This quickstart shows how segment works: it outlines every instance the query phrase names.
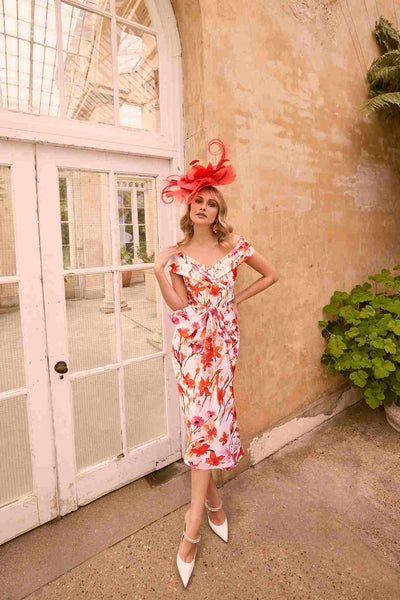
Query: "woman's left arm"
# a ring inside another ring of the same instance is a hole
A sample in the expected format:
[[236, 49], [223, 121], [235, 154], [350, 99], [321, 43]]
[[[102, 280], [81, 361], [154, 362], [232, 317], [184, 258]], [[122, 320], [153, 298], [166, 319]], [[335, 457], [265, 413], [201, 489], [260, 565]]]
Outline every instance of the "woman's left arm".
[[235, 294], [234, 301], [237, 305], [254, 295], [266, 289], [279, 280], [277, 272], [273, 265], [268, 262], [264, 256], [257, 251], [254, 251], [252, 255], [246, 260], [247, 264], [262, 275], [262, 276], [245, 289]]

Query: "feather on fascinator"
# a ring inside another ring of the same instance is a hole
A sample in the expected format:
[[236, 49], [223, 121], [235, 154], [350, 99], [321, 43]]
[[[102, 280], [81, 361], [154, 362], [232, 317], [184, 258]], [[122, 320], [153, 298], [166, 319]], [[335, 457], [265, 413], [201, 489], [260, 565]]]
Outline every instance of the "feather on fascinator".
[[[194, 160], [190, 162], [190, 167], [185, 175], [170, 175], [165, 179], [169, 182], [163, 189], [161, 193], [161, 198], [164, 203], [171, 204], [175, 199], [183, 203], [190, 204], [201, 189], [207, 186], [213, 186], [226, 185], [232, 183], [236, 177], [236, 173], [231, 165], [225, 165], [230, 160], [225, 158], [226, 150], [224, 143], [220, 139], [216, 138], [208, 142], [208, 151], [212, 154], [222, 154], [217, 164], [213, 165], [209, 162], [207, 167], [200, 165], [198, 160]], [[213, 151], [211, 146], [217, 146], [219, 150]]]

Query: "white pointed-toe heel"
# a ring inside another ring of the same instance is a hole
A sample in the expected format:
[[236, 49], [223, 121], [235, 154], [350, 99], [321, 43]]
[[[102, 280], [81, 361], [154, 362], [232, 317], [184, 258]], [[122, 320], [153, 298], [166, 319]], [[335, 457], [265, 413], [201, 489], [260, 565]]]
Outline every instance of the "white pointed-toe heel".
[[[228, 542], [228, 521], [226, 517], [224, 522], [220, 525], [215, 524], [210, 520], [209, 513], [208, 516], [208, 521], [209, 525], [214, 532], [222, 539], [226, 542]], [[220, 506], [214, 508], [209, 506], [206, 499], [205, 501], [205, 505], [208, 511], [215, 512], [221, 509], [223, 502], [221, 498]]]
[[[178, 551], [176, 560], [179, 573], [184, 586], [186, 588], [194, 568], [197, 551], [197, 547], [196, 549], [195, 556], [191, 562], [186, 562], [181, 558], [179, 554], [179, 549]], [[182, 537], [188, 541], [193, 543], [197, 543], [201, 540], [201, 536], [195, 539], [189, 538], [185, 531], [186, 527], [186, 522], [183, 530]]]

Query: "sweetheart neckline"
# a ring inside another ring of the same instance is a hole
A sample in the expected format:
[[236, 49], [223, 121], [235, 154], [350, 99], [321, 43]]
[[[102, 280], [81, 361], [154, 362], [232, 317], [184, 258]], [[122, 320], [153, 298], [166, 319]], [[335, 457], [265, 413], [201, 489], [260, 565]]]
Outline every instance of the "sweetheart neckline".
[[234, 247], [226, 254], [217, 261], [212, 266], [208, 266], [195, 259], [189, 255], [181, 252], [176, 253], [188, 258], [194, 262], [204, 267], [208, 270], [212, 269], [223, 260], [226, 258], [235, 251], [239, 244], [244, 239], [243, 235], [240, 235], [238, 240]]

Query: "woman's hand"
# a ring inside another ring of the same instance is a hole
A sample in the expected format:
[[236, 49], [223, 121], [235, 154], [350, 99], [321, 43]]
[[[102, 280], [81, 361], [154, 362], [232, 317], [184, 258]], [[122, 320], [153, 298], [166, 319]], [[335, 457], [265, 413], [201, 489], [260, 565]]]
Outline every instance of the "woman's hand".
[[178, 249], [178, 245], [173, 245], [175, 246], [169, 246], [161, 251], [160, 252], [156, 259], [154, 267], [154, 271], [162, 271], [165, 267], [170, 257], [177, 253]]
[[238, 306], [235, 300], [233, 300], [232, 303], [232, 307], [236, 315], [237, 319], [238, 323], [240, 319], [240, 316]]

